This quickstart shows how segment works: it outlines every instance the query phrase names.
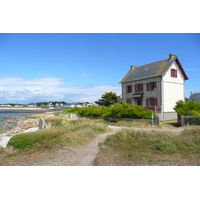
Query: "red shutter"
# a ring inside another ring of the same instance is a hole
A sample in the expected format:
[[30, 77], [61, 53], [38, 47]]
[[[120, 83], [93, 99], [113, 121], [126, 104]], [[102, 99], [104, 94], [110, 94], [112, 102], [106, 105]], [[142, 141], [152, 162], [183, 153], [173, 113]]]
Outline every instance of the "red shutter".
[[149, 83], [146, 83], [146, 90], [149, 91]]
[[131, 104], [131, 100], [132, 99], [128, 98], [126, 99], [126, 103]]
[[173, 77], [173, 69], [171, 69], [171, 77]]
[[130, 85], [130, 93], [132, 93], [132, 85]]
[[154, 98], [154, 106], [158, 107], [157, 106], [157, 98]]
[[149, 100], [150, 99], [146, 98], [146, 107], [149, 107]]
[[128, 93], [128, 86], [126, 86], [126, 93]]
[[137, 92], [137, 85], [135, 85], [135, 92]]
[[143, 91], [143, 84], [141, 84], [141, 91]]
[[156, 82], [154, 82], [154, 90], [156, 87]]

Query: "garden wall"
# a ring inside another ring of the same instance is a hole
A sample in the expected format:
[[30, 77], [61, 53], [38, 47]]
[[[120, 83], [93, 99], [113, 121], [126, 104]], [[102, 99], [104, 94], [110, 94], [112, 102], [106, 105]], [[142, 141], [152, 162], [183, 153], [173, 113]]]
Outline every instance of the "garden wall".
[[200, 125], [200, 116], [179, 116], [178, 118], [178, 122], [177, 122], [179, 127], [182, 126], [198, 125]]

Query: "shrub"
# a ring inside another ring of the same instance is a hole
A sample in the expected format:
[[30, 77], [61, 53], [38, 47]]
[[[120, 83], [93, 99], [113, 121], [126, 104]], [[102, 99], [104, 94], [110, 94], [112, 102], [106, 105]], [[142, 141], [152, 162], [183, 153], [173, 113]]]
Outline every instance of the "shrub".
[[91, 106], [84, 108], [73, 108], [66, 111], [73, 113], [78, 113], [82, 116], [99, 117], [103, 117], [122, 118], [129, 118], [146, 119], [150, 119], [152, 114], [152, 111], [148, 110], [145, 110], [143, 107], [129, 104], [123, 102], [122, 104], [116, 104], [112, 107], [107, 107], [101, 106], [103, 107], [95, 106]]
[[198, 103], [193, 101], [189, 101], [185, 103], [181, 100], [177, 102], [176, 101], [176, 106], [174, 108], [175, 111], [177, 112], [178, 116], [199, 116], [200, 114], [200, 105], [199, 101]]

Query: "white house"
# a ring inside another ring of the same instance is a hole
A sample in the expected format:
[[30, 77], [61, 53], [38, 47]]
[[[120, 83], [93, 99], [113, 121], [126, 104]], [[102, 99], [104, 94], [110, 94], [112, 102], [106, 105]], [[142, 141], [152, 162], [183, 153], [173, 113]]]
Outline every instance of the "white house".
[[137, 67], [132, 65], [130, 70], [124, 77], [120, 82], [122, 85], [122, 101], [130, 104], [139, 105], [144, 107], [148, 109], [154, 110], [161, 120], [177, 119], [177, 114], [173, 109], [177, 101], [181, 100], [185, 101], [185, 80], [189, 80], [176, 54], [169, 54], [169, 58], [148, 64]]

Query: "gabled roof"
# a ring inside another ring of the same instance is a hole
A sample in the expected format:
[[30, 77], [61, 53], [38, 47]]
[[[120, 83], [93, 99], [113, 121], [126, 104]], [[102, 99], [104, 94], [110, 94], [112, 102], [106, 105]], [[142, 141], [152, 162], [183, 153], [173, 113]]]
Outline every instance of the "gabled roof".
[[[137, 67], [136, 66], [131, 69], [124, 77], [120, 82], [121, 83], [134, 81], [139, 80], [156, 77], [164, 75], [172, 64], [174, 62], [176, 62], [178, 65], [186, 81], [188, 78], [181, 65], [176, 55], [174, 55], [176, 56], [172, 59], [167, 58], [159, 61]], [[173, 55], [175, 54], [171, 54], [169, 55]]]
[[200, 102], [200, 93], [191, 93], [190, 98], [189, 96], [189, 100], [197, 102]]

